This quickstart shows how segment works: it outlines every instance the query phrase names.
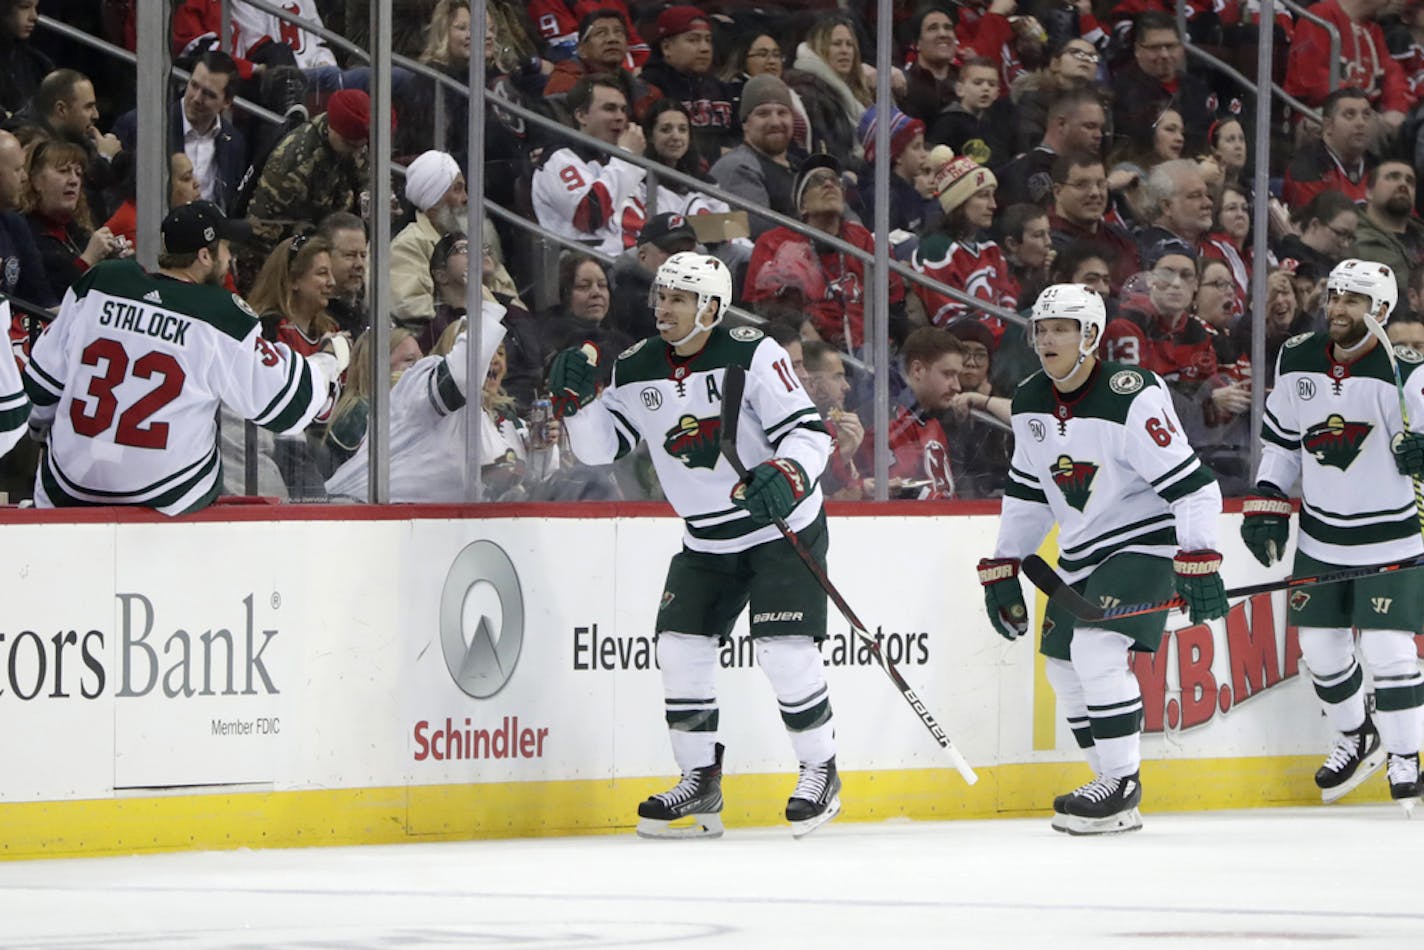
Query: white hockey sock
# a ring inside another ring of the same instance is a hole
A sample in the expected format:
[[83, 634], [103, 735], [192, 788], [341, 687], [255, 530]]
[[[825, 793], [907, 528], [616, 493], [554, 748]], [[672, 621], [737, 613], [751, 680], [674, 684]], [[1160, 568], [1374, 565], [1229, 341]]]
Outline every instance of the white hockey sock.
[[716, 700], [715, 679], [718, 643], [715, 637], [664, 632], [657, 638], [657, 654], [662, 676], [665, 700], [665, 714], [675, 760], [683, 773], [715, 762], [715, 746], [718, 740], [719, 712]]
[[1383, 630], [1366, 630], [1361, 633], [1360, 646], [1368, 664], [1375, 688], [1375, 719], [1383, 747], [1390, 753], [1406, 755], [1418, 752], [1424, 742], [1424, 676], [1421, 671], [1412, 634], [1405, 631]]
[[1060, 715], [1064, 717], [1073, 735], [1075, 741], [1085, 756], [1095, 775], [1100, 774], [1098, 751], [1094, 742], [1087, 709], [1083, 696], [1082, 686], [1071, 662], [1050, 657], [1046, 657], [1046, 674], [1054, 690]]
[[1075, 628], [1071, 646], [1072, 666], [1079, 680], [1099, 761], [1100, 775], [1120, 778], [1135, 774], [1140, 768], [1140, 732], [1143, 709], [1139, 684], [1128, 663], [1128, 653], [1132, 640], [1125, 635], [1091, 627]]
[[1349, 628], [1300, 627], [1298, 633], [1302, 653], [1311, 675], [1315, 691], [1322, 704], [1328, 720], [1336, 731], [1343, 733], [1359, 729], [1366, 716], [1363, 687], [1363, 672], [1356, 659], [1353, 630]]
[[756, 656], [776, 695], [781, 716], [798, 760], [805, 763], [823, 763], [835, 754], [833, 715], [824, 674], [824, 661], [813, 639], [805, 636], [760, 638], [756, 642]]

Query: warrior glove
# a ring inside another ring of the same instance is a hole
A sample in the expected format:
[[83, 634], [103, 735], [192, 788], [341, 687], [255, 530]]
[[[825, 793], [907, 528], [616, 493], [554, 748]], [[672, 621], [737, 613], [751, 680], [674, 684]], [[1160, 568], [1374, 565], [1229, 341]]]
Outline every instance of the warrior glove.
[[1212, 550], [1179, 551], [1174, 559], [1175, 583], [1177, 593], [1186, 601], [1191, 621], [1198, 623], [1224, 616], [1228, 608], [1225, 588], [1219, 572], [1222, 559], [1220, 553]]
[[1284, 493], [1269, 483], [1261, 482], [1256, 487], [1256, 493], [1244, 499], [1242, 509], [1244, 517], [1241, 530], [1242, 539], [1251, 554], [1264, 566], [1268, 567], [1283, 556], [1289, 534], [1289, 519], [1293, 508]]

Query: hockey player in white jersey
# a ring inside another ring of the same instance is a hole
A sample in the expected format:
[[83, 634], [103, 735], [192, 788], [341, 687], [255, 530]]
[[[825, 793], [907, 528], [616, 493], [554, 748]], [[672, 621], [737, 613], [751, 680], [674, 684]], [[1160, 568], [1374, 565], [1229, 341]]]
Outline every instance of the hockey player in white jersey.
[[[840, 806], [831, 705], [817, 642], [826, 636], [826, 595], [771, 522], [782, 517], [823, 564], [828, 541], [819, 480], [831, 452], [831, 440], [782, 347], [755, 328], [720, 326], [732, 296], [731, 272], [716, 258], [686, 252], [673, 255], [657, 270], [653, 290], [657, 336], [640, 341], [617, 358], [611, 385], [595, 398], [596, 372], [592, 346], [559, 352], [551, 366], [550, 385], [575, 453], [585, 464], [609, 463], [646, 441], [666, 497], [686, 523], [682, 549], [671, 561], [656, 625], [658, 659], [663, 679], [666, 721], [682, 781], [639, 805], [639, 834], [649, 837], [720, 835], [722, 749], [715, 684], [719, 644], [747, 604], [758, 664], [770, 681], [801, 769], [785, 813], [798, 837], [837, 815]], [[748, 370], [737, 447], [750, 472], [744, 483], [719, 452], [723, 376], [733, 363]], [[692, 817], [691, 829], [675, 828], [672, 822]]]
[[[643, 190], [645, 170], [617, 156], [579, 145], [570, 145], [549, 154], [532, 178], [532, 201], [539, 224], [555, 233], [615, 256], [625, 250], [620, 210]], [[646, 146], [641, 126], [629, 120], [629, 109], [625, 86], [609, 76], [581, 79], [569, 93], [567, 103], [579, 131], [640, 156]]]
[[[0, 457], [9, 452], [25, 434], [31, 406], [23, 386], [17, 361], [9, 353], [0, 354]], [[9, 327], [12, 319], [9, 299], [0, 294], [0, 325]]]
[[103, 262], [87, 271], [64, 296], [59, 313], [35, 343], [23, 378], [32, 403], [30, 429], [45, 433], [48, 451], [37, 473], [34, 495], [36, 507], [135, 505], [174, 515], [200, 510], [218, 497], [222, 483], [216, 416], [220, 403], [276, 433], [300, 432], [326, 404], [349, 357], [349, 345], [339, 336], [326, 340], [322, 351], [305, 358], [261, 338], [259, 319], [241, 298], [220, 286], [232, 260], [228, 241], [243, 233], [212, 202], [198, 201], [172, 210], [163, 221], [159, 274], [150, 275], [132, 260]]
[[[997, 633], [1013, 641], [1028, 631], [1028, 616], [1018, 578], [1020, 560], [1037, 550], [1055, 521], [1059, 527], [1059, 570], [1066, 581], [1093, 603], [1166, 599], [1175, 589], [1187, 602], [1193, 623], [1225, 615], [1227, 607], [1215, 532], [1222, 499], [1214, 476], [1183, 437], [1170, 395], [1160, 376], [1138, 367], [1099, 361], [1095, 355], [1107, 318], [1100, 295], [1082, 284], [1058, 284], [1044, 290], [1033, 307], [1029, 332], [1043, 368], [1019, 385], [1012, 402], [1013, 455], [994, 555], [978, 563], [988, 615]], [[1166, 614], [1157, 612], [1088, 626], [1050, 603], [1043, 625], [1041, 646], [1060, 709], [1096, 775], [1092, 781], [1054, 800], [1053, 828], [1081, 835], [1125, 832], [1141, 828], [1140, 736], [1142, 708], [1140, 688], [1127, 660], [1131, 650], [1156, 651], [1163, 635]]]
[[[1424, 398], [1417, 383], [1424, 355], [1402, 344], [1394, 347], [1412, 428], [1406, 432], [1390, 356], [1365, 325], [1366, 315], [1383, 325], [1398, 304], [1397, 284], [1389, 266], [1352, 258], [1337, 265], [1326, 281], [1327, 330], [1288, 339], [1279, 353], [1275, 387], [1268, 396], [1261, 434], [1262, 452], [1254, 495], [1243, 503], [1242, 537], [1251, 553], [1267, 567], [1285, 555], [1292, 507], [1286, 494], [1300, 482], [1300, 519], [1292, 574], [1317, 575], [1344, 568], [1392, 562], [1424, 554], [1413, 483], [1424, 473]], [[1314, 779], [1328, 803], [1356, 788], [1388, 758], [1387, 775], [1393, 798], [1411, 806], [1420, 793], [1418, 754], [1424, 735], [1424, 686], [1413, 638], [1424, 624], [1424, 577], [1408, 571], [1292, 590], [1288, 598], [1288, 622], [1298, 628], [1300, 645], [1317, 694], [1338, 737]], [[1354, 631], [1375, 685], [1375, 717], [1367, 711]]]

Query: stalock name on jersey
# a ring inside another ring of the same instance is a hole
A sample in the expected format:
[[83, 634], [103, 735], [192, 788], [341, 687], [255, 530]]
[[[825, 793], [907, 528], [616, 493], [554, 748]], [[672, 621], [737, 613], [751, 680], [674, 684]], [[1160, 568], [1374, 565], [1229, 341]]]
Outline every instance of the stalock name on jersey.
[[141, 335], [158, 338], [180, 346], [187, 344], [186, 336], [191, 324], [189, 320], [168, 311], [153, 311], [128, 301], [112, 299], [104, 302], [98, 320], [100, 325]]

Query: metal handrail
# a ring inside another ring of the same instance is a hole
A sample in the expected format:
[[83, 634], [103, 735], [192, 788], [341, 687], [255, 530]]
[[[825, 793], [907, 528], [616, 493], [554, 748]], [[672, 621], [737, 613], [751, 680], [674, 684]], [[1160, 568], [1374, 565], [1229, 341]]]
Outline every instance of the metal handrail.
[[[1253, 94], [1257, 94], [1257, 85], [1233, 67], [1190, 42], [1185, 42], [1184, 47], [1189, 55], [1206, 62]], [[1285, 91], [1279, 84], [1272, 82], [1271, 87], [1273, 95], [1314, 122], [1322, 122], [1320, 111], [1310, 107]]]
[[1330, 54], [1328, 63], [1329, 91], [1332, 92], [1340, 88], [1341, 49], [1341, 37], [1338, 29], [1335, 25], [1313, 13], [1294, 0], [1279, 0], [1283, 6], [1299, 17], [1314, 23], [1326, 31], [1330, 39]]

